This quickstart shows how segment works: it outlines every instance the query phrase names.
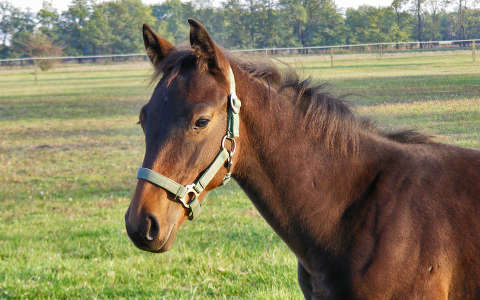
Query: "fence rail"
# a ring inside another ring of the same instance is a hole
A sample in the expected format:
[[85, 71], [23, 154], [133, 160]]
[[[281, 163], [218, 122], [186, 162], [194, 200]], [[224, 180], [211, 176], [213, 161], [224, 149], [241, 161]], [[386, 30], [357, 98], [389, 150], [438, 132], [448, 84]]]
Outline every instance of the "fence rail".
[[253, 52], [276, 51], [303, 50], [308, 49], [315, 50], [315, 49], [319, 50], [323, 49], [340, 48], [370, 47], [375, 46], [417, 46], [420, 48], [424, 47], [425, 48], [433, 46], [436, 44], [439, 45], [456, 45], [466, 43], [479, 42], [480, 39], [472, 39], [468, 40], [463, 40], [441, 41], [426, 41], [418, 42], [420, 41], [410, 42], [397, 42], [375, 43], [351, 44], [340, 45], [324, 46], [311, 46], [301, 47], [273, 48], [269, 48], [237, 50], [232, 51], [239, 52]]
[[113, 58], [143, 57], [142, 58], [147, 55], [143, 54], [131, 53], [133, 54], [116, 54], [100, 55], [78, 56], [68, 56], [46, 57], [28, 57], [20, 58], [4, 59], [0, 59], [0, 62], [15, 62], [24, 61], [47, 60], [67, 60], [90, 59]]
[[[468, 40], [432, 41], [370, 43], [347, 45], [319, 46], [297, 47], [277, 48], [275, 47], [271, 48], [232, 50], [230, 52], [270, 55], [293, 55], [298, 54], [302, 55], [315, 54], [321, 54], [330, 55], [333, 63], [333, 55], [355, 53], [377, 53], [381, 55], [388, 53], [418, 51], [438, 51], [467, 50], [471, 49], [473, 60], [475, 60], [476, 54], [476, 44], [480, 42], [480, 39], [472, 39]], [[39, 57], [28, 57], [20, 58], [0, 59], [0, 66], [7, 66], [30, 65], [37, 61], [46, 60], [52, 60], [64, 62], [75, 62], [79, 63], [90, 62], [105, 62], [110, 61], [115, 62], [119, 61], [142, 60], [147, 60], [145, 53], [132, 53], [130, 54], [115, 54], [99, 55], [77, 56]]]

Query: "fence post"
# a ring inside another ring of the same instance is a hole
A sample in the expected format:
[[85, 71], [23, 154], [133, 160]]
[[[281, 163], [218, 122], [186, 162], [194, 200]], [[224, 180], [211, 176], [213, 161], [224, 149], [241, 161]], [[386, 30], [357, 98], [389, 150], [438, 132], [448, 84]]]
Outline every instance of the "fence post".
[[474, 39], [472, 42], [472, 57], [474, 63], [476, 60], [476, 42]]
[[331, 66], [333, 69], [334, 65], [334, 60], [333, 53], [334, 55], [333, 47], [331, 47], [330, 50], [330, 58]]

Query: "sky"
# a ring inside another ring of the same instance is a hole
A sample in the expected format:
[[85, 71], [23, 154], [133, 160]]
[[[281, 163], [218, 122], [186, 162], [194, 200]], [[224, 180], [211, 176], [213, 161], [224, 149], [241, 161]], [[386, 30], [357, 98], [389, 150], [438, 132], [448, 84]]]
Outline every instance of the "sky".
[[[362, 5], [383, 6], [388, 6], [392, 0], [336, 0], [335, 2], [338, 7], [345, 9], [350, 7], [355, 8]], [[9, 0], [13, 5], [24, 9], [29, 8], [35, 12], [39, 10], [42, 6], [42, 0]], [[66, 10], [71, 1], [69, 0], [50, 0], [55, 8], [61, 11]], [[161, 0], [142, 0], [143, 3], [148, 4], [154, 4], [161, 3]], [[221, 0], [214, 0], [213, 3], [222, 2]]]

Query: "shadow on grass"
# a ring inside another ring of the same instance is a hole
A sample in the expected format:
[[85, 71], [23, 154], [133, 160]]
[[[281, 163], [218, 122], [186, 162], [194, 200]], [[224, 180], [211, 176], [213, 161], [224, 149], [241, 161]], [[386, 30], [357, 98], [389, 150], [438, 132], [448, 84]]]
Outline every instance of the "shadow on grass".
[[[414, 112], [416, 113], [402, 112], [403, 113], [388, 112], [384, 114], [366, 115], [386, 125], [390, 123], [397, 125], [404, 123], [407, 126], [417, 126], [448, 128], [456, 129], [458, 132], [474, 130], [478, 129], [478, 122], [480, 122], [480, 111], [465, 111], [461, 112], [426, 112], [422, 113]], [[449, 131], [444, 133], [457, 133]]]
[[145, 104], [147, 100], [141, 100], [134, 98], [130, 100], [120, 100], [100, 98], [98, 100], [80, 101], [82, 100], [74, 101], [69, 100], [63, 101], [49, 101], [37, 100], [18, 103], [12, 102], [2, 103], [2, 107], [0, 107], [0, 120], [18, 120], [39, 119], [43, 120], [50, 119], [65, 119], [92, 118], [118, 116], [133, 115], [138, 115], [141, 107]]
[[84, 86], [68, 89], [61, 86], [58, 87], [59, 92], [56, 92], [54, 87], [48, 86], [49, 91], [46, 92], [22, 95], [0, 95], [0, 102], [3, 103], [13, 102], [17, 103], [19, 102], [24, 103], [24, 100], [50, 101], [51, 102], [56, 103], [56, 99], [60, 99], [71, 98], [72, 101], [90, 101], [91, 98], [96, 99], [100, 98], [105, 99], [105, 97], [108, 99], [117, 97], [150, 95], [151, 92], [147, 85], [148, 84], [137, 86], [121, 86], [111, 83], [111, 86], [91, 86], [93, 87]]
[[424, 63], [420, 64], [414, 63], [396, 63], [398, 64], [390, 63], [383, 63], [379, 62], [375, 64], [356, 64], [338, 65], [334, 65], [333, 69], [330, 65], [320, 66], [302, 66], [301, 70], [302, 69], [307, 70], [321, 70], [344, 69], [370, 69], [374, 68], [397, 67], [406, 67], [410, 66], [415, 67], [429, 65], [436, 65], [433, 63]]
[[[48, 137], [59, 138], [82, 137], [96, 138], [109, 137], [123, 137], [128, 138], [141, 136], [142, 132], [139, 125], [138, 125], [134, 122], [124, 122], [127, 127], [123, 128], [109, 128], [107, 127], [95, 129], [87, 129], [83, 128], [66, 130], [43, 128], [32, 128], [27, 130], [23, 129], [11, 132], [10, 134], [14, 134], [16, 138], [36, 138], [36, 139]], [[43, 144], [38, 146], [33, 145], [35, 150], [50, 149], [59, 148], [60, 150], [64, 150], [70, 146], [68, 145], [52, 146]], [[131, 141], [130, 139], [125, 141]]]

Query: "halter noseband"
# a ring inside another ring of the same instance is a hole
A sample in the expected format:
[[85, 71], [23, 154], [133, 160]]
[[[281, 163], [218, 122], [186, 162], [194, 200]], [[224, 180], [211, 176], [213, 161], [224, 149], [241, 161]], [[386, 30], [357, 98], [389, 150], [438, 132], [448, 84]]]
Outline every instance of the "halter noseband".
[[[239, 112], [241, 105], [241, 101], [236, 95], [234, 74], [229, 66], [229, 74], [230, 88], [227, 107], [228, 113], [226, 133], [221, 142], [221, 149], [211, 164], [194, 183], [187, 185], [182, 185], [167, 177], [147, 168], [139, 168], [137, 175], [137, 179], [142, 179], [162, 188], [175, 195], [175, 200], [181, 203], [188, 211], [188, 218], [192, 220], [199, 215], [201, 206], [197, 198], [203, 191], [220, 169], [227, 163], [227, 173], [224, 178], [222, 184], [227, 184], [231, 177], [231, 171], [232, 159], [236, 149], [235, 138], [239, 136]], [[225, 140], [230, 139], [233, 148], [230, 151], [225, 148]], [[193, 194], [193, 199], [187, 203], [187, 198]]]

